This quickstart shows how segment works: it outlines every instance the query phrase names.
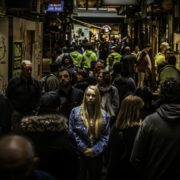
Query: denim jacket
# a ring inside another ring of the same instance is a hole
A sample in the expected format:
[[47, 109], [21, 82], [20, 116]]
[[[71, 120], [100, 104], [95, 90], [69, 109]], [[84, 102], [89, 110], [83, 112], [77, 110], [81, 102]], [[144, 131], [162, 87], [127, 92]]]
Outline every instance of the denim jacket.
[[105, 125], [103, 129], [99, 138], [97, 140], [96, 138], [96, 143], [91, 147], [89, 147], [88, 129], [87, 128], [84, 124], [84, 123], [81, 116], [80, 110], [80, 106], [79, 106], [72, 109], [69, 120], [69, 131], [70, 133], [73, 137], [74, 138], [77, 145], [77, 149], [82, 153], [84, 152], [86, 148], [92, 148], [93, 151], [95, 155], [96, 156], [101, 154], [107, 146], [109, 138], [110, 128], [109, 124], [110, 120], [110, 118], [105, 111], [102, 110], [102, 114]]

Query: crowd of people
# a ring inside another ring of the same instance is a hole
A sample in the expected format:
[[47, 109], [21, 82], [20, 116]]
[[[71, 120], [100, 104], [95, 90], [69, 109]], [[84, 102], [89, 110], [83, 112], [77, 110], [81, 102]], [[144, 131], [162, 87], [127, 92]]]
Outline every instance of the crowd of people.
[[22, 61], [21, 68], [21, 76], [10, 79], [5, 95], [0, 95], [0, 176], [5, 180], [9, 180], [13, 178], [16, 180], [29, 180], [33, 179], [50, 180], [56, 179], [61, 180], [69, 179], [76, 180], [104, 180], [127, 179], [135, 177], [144, 180], [160, 180], [167, 177], [173, 179], [180, 178], [179, 167], [178, 163], [180, 159], [180, 93], [180, 81], [179, 72], [175, 67], [176, 60], [175, 55], [169, 54], [170, 48], [167, 43], [161, 43], [161, 52], [155, 56], [155, 66], [156, 70], [158, 95], [154, 95], [152, 89], [152, 74], [153, 64], [149, 52], [151, 47], [150, 44], [146, 44], [141, 51], [136, 47], [133, 53], [128, 45], [119, 51], [117, 46], [113, 46], [109, 48], [109, 53], [103, 51], [108, 48], [100, 48], [99, 53], [95, 52], [90, 44], [85, 45], [83, 50], [73, 46], [70, 48], [64, 47], [59, 54], [50, 65], [50, 71], [40, 80], [36, 80], [32, 75], [32, 65], [31, 61], [27, 60]]

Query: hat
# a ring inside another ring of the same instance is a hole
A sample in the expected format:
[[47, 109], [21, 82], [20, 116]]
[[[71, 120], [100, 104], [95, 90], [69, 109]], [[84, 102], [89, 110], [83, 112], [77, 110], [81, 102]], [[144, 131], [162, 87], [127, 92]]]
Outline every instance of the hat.
[[165, 42], [162, 42], [160, 46], [160, 49], [167, 48], [165, 49], [170, 49], [169, 43]]
[[60, 102], [60, 101], [56, 94], [56, 91], [50, 91], [48, 92], [47, 92], [43, 95], [42, 96], [40, 102], [40, 107], [43, 108], [57, 108], [59, 106]]
[[129, 46], [126, 46], [124, 50], [127, 52], [130, 52], [131, 50]]

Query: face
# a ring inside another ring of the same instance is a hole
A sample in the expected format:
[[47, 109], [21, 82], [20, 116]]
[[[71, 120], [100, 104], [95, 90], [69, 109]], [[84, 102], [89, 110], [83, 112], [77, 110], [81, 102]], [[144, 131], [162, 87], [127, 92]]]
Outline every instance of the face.
[[82, 75], [80, 74], [76, 74], [77, 81], [82, 81], [84, 79]]
[[97, 62], [96, 65], [96, 69], [99, 70], [103, 69], [104, 68], [104, 64], [100, 63], [102, 62]]
[[135, 52], [138, 52], [139, 51], [139, 47], [137, 46], [135, 46]]
[[69, 58], [65, 58], [64, 61], [65, 64], [70, 64], [70, 59]]
[[148, 53], [151, 49], [151, 47], [147, 47], [146, 50]]
[[59, 74], [58, 78], [59, 78], [60, 85], [63, 87], [67, 87], [70, 83], [70, 76], [68, 72], [66, 71], [61, 71]]
[[86, 93], [86, 102], [89, 104], [94, 104], [96, 99], [96, 95], [94, 90], [89, 88], [88, 89]]
[[23, 69], [22, 67], [23, 74], [26, 78], [30, 78], [32, 74], [32, 65], [30, 64], [26, 64], [28, 65], [24, 65]]
[[103, 84], [103, 73], [99, 73], [98, 78], [97, 76], [97, 80], [98, 84]]
[[166, 61], [168, 59], [171, 54], [171, 51], [169, 49], [165, 51], [165, 55]]

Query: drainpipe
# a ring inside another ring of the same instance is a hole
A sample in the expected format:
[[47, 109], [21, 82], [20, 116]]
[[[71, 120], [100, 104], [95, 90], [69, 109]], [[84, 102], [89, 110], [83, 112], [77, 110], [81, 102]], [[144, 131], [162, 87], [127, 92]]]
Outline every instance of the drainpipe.
[[12, 15], [10, 18], [9, 16], [8, 25], [8, 29], [9, 33], [7, 34], [9, 34], [8, 51], [11, 52], [12, 52], [12, 53], [8, 53], [8, 80], [12, 78], [13, 61], [13, 18]]

